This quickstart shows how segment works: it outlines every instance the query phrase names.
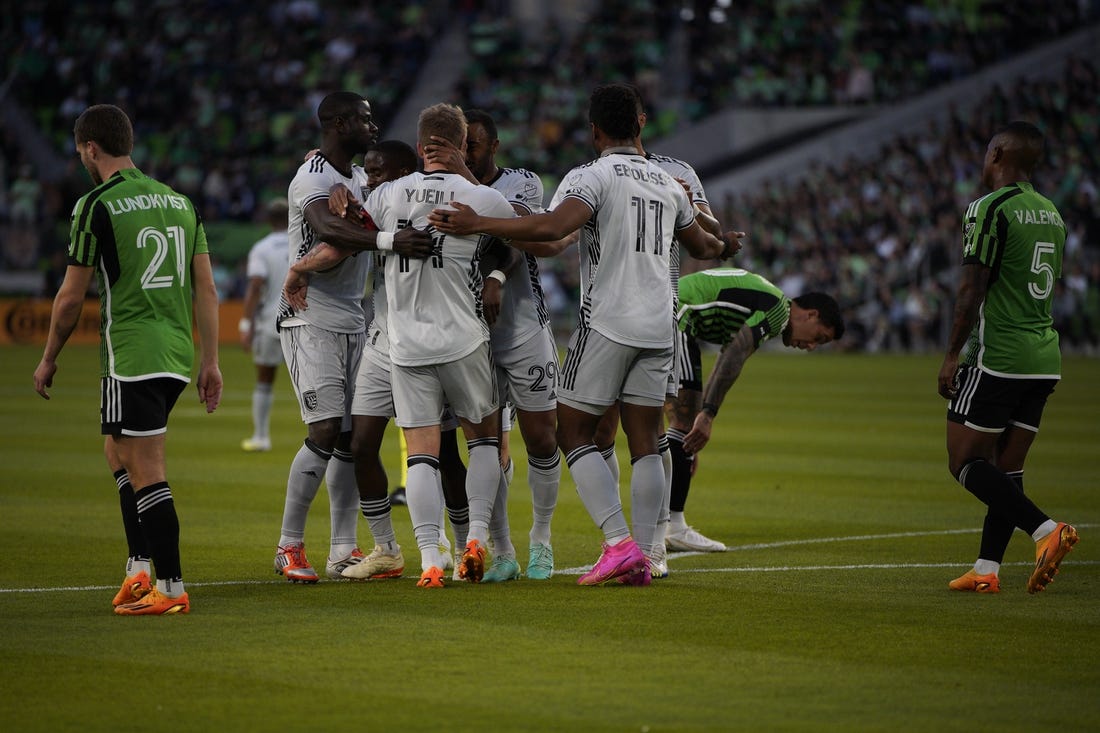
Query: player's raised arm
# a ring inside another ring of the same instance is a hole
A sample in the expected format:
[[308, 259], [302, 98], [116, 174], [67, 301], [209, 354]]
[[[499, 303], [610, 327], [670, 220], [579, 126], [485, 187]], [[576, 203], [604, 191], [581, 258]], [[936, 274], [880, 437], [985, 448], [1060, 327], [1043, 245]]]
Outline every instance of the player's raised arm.
[[449, 208], [434, 209], [429, 216], [429, 221], [438, 231], [464, 235], [478, 233], [484, 233], [511, 240], [548, 241], [561, 240], [579, 229], [592, 216], [592, 209], [579, 199], [567, 199], [551, 211], [522, 217], [504, 219], [480, 216], [471, 208], [460, 202], [452, 202]]

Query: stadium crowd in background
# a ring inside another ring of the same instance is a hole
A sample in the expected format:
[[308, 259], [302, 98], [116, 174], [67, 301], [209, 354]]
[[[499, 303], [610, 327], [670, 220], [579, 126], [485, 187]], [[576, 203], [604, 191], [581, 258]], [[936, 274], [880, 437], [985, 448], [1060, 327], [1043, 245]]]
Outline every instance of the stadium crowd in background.
[[[449, 101], [488, 110], [497, 119], [506, 164], [554, 175], [591, 154], [585, 117], [587, 81], [594, 75], [632, 79], [647, 97], [650, 140], [729, 105], [817, 105], [896, 102], [1074, 30], [1097, 17], [1096, 3], [906, 4], [903, 12], [882, 9], [879, 2], [738, 3], [736, 13], [710, 0], [683, 4], [687, 11], [644, 0], [604, 0], [578, 35], [550, 19], [535, 32], [518, 24], [506, 3], [418, 0], [397, 5], [367, 4], [339, 13], [313, 0], [274, 1], [262, 14], [242, 2], [200, 4], [181, 17], [167, 0], [154, 0], [137, 13], [123, 0], [64, 6], [44, 0], [19, 5], [0, 27], [7, 93], [23, 106], [63, 156], [75, 115], [92, 101], [114, 101], [136, 120], [142, 169], [193, 197], [208, 221], [255, 221], [263, 200], [284, 193], [301, 141], [315, 134], [312, 112], [326, 88], [368, 89], [377, 115], [390, 119], [426, 58], [429, 38], [446, 23], [465, 25], [471, 61]], [[1043, 186], [1070, 223], [1065, 281], [1059, 284], [1055, 313], [1067, 350], [1100, 349], [1100, 197], [1098, 193], [1100, 85], [1094, 60], [1073, 61], [1055, 83], [1022, 82], [992, 95], [985, 115], [958, 113], [918, 134], [901, 135], [869, 161], [809, 166], [801, 181], [768, 184], [712, 203], [722, 224], [752, 234], [742, 255], [745, 264], [791, 292], [815, 286], [839, 296], [851, 328], [842, 348], [876, 350], [926, 350], [944, 338], [959, 202], [974, 192], [973, 150], [991, 127], [1013, 116], [1039, 120], [1046, 134], [1063, 142], [1044, 169]], [[62, 270], [68, 211], [88, 185], [75, 159], [58, 183], [26, 179], [27, 152], [4, 126], [0, 141], [0, 268], [47, 270], [46, 295], [53, 295]], [[541, 272], [548, 305], [564, 328], [577, 296], [575, 250], [546, 263]], [[245, 282], [243, 263], [237, 273], [215, 266], [222, 295], [242, 296]]]
[[807, 106], [892, 103], [911, 97], [1078, 29], [1083, 19], [1097, 13], [1085, 3], [1048, 3], [1041, 0], [1016, 0], [1010, 3], [926, 2], [897, 3], [880, 0], [776, 3], [759, 0], [735, 4], [705, 0], [695, 3], [688, 25], [690, 40], [690, 119], [697, 119], [734, 104], [757, 106]]
[[850, 310], [845, 317], [851, 328], [846, 347], [871, 351], [936, 349], [943, 342], [948, 326], [961, 228], [958, 212], [978, 191], [980, 156], [989, 132], [1010, 119], [1032, 119], [1060, 144], [1047, 150], [1049, 158], [1036, 174], [1036, 183], [1062, 211], [1068, 226], [1065, 278], [1055, 305], [1065, 348], [1095, 351], [1100, 345], [1100, 113], [1100, 77], [1095, 62], [1075, 58], [1056, 82], [1022, 81], [1009, 89], [995, 89], [966, 116], [955, 109], [944, 123], [932, 123], [920, 133], [898, 136], [869, 159], [829, 167], [811, 164], [802, 180], [790, 185], [773, 181], [757, 189], [711, 203], [724, 225], [750, 232], [750, 239], [739, 257], [740, 264], [773, 280], [785, 293], [815, 289], [834, 293]]
[[120, 106], [134, 119], [139, 143], [135, 154], [150, 174], [167, 181], [200, 204], [205, 221], [230, 219], [249, 220], [262, 209], [261, 202], [282, 195], [301, 155], [300, 142], [315, 137], [313, 112], [328, 89], [371, 89], [375, 113], [389, 120], [427, 55], [429, 39], [446, 18], [447, 0], [423, 0], [398, 3], [363, 3], [338, 10], [313, 0], [273, 2], [260, 11], [246, 2], [198, 3], [181, 13], [179, 3], [161, 0], [136, 5], [122, 0], [67, 4], [35, 0], [18, 9], [1, 36], [9, 74], [16, 70], [9, 93], [29, 108], [38, 127], [63, 152], [75, 118], [90, 102], [108, 100]]
[[[991, 4], [853, 2], [727, 2], [707, 0], [677, 4], [643, 0], [605, 0], [597, 4], [582, 33], [571, 35], [551, 16], [535, 29], [490, 9], [474, 16], [469, 27], [471, 61], [454, 90], [455, 104], [486, 109], [497, 119], [511, 165], [560, 174], [575, 160], [587, 156], [586, 83], [594, 74], [629, 79], [640, 88], [649, 108], [649, 139], [654, 139], [727, 108], [893, 103], [901, 101], [1072, 32], [1100, 11], [1085, 4], [1064, 3], [1055, 7], [1038, 0]], [[685, 31], [678, 41], [675, 30]]]

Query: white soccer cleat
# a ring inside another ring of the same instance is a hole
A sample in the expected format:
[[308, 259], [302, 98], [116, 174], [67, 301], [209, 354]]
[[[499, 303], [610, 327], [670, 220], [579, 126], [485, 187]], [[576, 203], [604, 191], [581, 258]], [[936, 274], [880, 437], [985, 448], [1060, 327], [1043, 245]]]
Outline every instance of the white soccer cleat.
[[347, 567], [341, 572], [342, 577], [355, 580], [370, 580], [394, 578], [398, 578], [402, 575], [404, 568], [404, 560], [399, 546], [396, 555], [387, 555], [381, 547], [376, 545], [370, 554], [357, 563]]
[[671, 550], [702, 552], [724, 552], [728, 549], [726, 545], [720, 542], [707, 538], [692, 527], [676, 528], [670, 526], [666, 535], [665, 542], [666, 547]]
[[669, 575], [667, 552], [664, 543], [654, 546], [651, 554], [646, 556], [649, 562], [652, 579], [660, 579], [667, 578]]
[[241, 441], [241, 449], [246, 452], [266, 452], [271, 450], [271, 443], [270, 438], [259, 438], [251, 437]]
[[326, 563], [326, 575], [331, 579], [344, 579], [343, 571], [348, 568], [361, 562], [365, 559], [365, 556], [357, 546], [346, 556], [336, 561], [328, 560]]
[[447, 545], [439, 544], [439, 551], [442, 558], [442, 562], [441, 569], [445, 571], [454, 569], [455, 563], [452, 557], [449, 542]]

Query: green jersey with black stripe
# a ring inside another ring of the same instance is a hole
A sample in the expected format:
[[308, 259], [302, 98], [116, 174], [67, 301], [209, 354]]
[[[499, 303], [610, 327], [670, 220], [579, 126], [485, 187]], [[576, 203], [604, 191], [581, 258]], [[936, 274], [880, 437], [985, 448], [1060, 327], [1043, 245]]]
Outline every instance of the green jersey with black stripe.
[[746, 325], [752, 329], [755, 345], [782, 333], [790, 318], [790, 300], [774, 285], [760, 275], [739, 268], [717, 268], [681, 277], [679, 281], [679, 307], [677, 313], [677, 322], [680, 329], [696, 339], [722, 345], [729, 343], [740, 329]]
[[80, 199], [74, 207], [71, 224], [69, 264], [96, 268], [100, 299], [101, 321], [101, 373], [127, 382], [167, 376], [189, 382], [194, 355], [192, 328], [192, 257], [209, 251], [201, 220], [189, 199], [132, 167], [119, 171]]
[[991, 268], [989, 289], [980, 308], [979, 319], [963, 352], [961, 362], [976, 366], [989, 373], [1012, 378], [1059, 378], [1061, 364], [1058, 333], [1053, 329], [1052, 304], [1056, 280], [1061, 277], [1063, 252], [1066, 235], [1064, 222], [1052, 202], [1035, 191], [1029, 182], [1017, 182], [997, 190], [971, 203], [964, 218], [963, 264], [979, 263]]

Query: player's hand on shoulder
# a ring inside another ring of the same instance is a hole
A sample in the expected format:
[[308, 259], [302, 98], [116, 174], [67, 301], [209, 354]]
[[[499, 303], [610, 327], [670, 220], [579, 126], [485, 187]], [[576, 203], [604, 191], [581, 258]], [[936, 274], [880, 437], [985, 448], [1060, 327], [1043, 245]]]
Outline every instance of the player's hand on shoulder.
[[434, 209], [428, 217], [430, 224], [439, 231], [450, 234], [463, 235], [476, 233], [480, 217], [473, 208], [454, 200], [449, 204], [449, 208]]
[[396, 231], [393, 241], [393, 250], [396, 254], [421, 259], [431, 255], [434, 248], [434, 239], [427, 230], [422, 230], [410, 227]]
[[329, 189], [328, 208], [331, 213], [342, 218], [346, 218], [349, 213], [356, 217], [362, 217], [362, 208], [361, 204], [347, 187], [341, 183], [336, 183]]

